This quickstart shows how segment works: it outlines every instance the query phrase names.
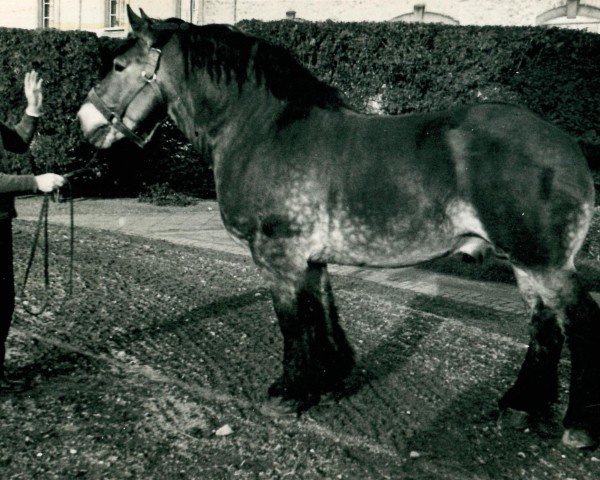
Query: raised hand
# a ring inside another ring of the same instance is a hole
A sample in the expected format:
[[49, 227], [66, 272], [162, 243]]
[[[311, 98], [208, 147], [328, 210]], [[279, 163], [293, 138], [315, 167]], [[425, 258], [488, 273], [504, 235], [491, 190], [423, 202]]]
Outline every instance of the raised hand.
[[39, 116], [41, 113], [43, 99], [42, 90], [42, 83], [43, 81], [40, 77], [38, 80], [38, 75], [36, 71], [32, 70], [25, 75], [24, 86], [24, 90], [27, 101], [27, 106], [26, 113], [31, 116]]

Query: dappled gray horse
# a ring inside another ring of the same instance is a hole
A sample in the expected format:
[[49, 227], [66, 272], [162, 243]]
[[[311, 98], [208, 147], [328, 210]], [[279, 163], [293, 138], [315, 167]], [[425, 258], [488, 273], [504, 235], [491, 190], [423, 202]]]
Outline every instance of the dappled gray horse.
[[135, 36], [114, 60], [114, 69], [90, 93], [78, 114], [86, 137], [97, 147], [107, 147], [124, 136], [144, 146], [158, 123], [168, 114], [197, 149], [211, 153], [222, 220], [228, 231], [248, 247], [269, 285], [284, 341], [283, 374], [268, 390], [278, 410], [298, 412], [316, 403], [322, 394], [340, 389], [354, 365], [353, 353], [339, 324], [327, 270], [327, 263], [381, 267], [401, 267], [460, 252], [476, 257], [491, 253], [509, 259], [531, 313], [532, 328], [529, 349], [516, 382], [500, 401], [500, 406], [530, 412], [541, 411], [558, 398], [557, 366], [565, 337], [571, 351], [572, 368], [569, 404], [564, 421], [564, 443], [579, 447], [593, 446], [600, 433], [600, 310], [578, 278], [573, 261], [586, 236], [594, 206], [594, 186], [584, 157], [573, 139], [523, 108], [502, 104], [480, 104], [437, 113], [391, 116], [363, 115], [346, 106], [337, 91], [316, 79], [284, 50], [223, 25], [194, 26], [177, 19], [160, 21], [128, 12]]

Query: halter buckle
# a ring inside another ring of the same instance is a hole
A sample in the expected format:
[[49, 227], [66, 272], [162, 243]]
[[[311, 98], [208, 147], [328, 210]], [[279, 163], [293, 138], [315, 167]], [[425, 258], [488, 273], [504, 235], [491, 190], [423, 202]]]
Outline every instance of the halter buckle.
[[148, 83], [152, 83], [156, 80], [157, 76], [156, 73], [154, 73], [150, 76], [149, 77], [146, 71], [142, 71], [141, 75], [144, 80]]
[[147, 63], [152, 67], [152, 72], [150, 75], [145, 69], [141, 74], [142, 78], [148, 83], [153, 83], [157, 77], [156, 72], [158, 68], [158, 64], [161, 56], [162, 51], [160, 49], [152, 47], [150, 50], [150, 56], [153, 57], [153, 61]]

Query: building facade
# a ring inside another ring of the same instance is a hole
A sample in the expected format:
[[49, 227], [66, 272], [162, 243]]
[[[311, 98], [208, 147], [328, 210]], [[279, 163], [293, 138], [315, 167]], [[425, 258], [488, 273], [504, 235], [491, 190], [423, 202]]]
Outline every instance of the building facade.
[[508, 26], [543, 25], [553, 25], [569, 28], [577, 28], [600, 33], [600, 0], [352, 0], [0, 0], [0, 26], [32, 29], [37, 28], [77, 29], [92, 31], [100, 35], [123, 36], [127, 34], [128, 28], [125, 12], [127, 3], [134, 9], [141, 8], [150, 16], [158, 18], [179, 17], [197, 24], [216, 23], [227, 23], [232, 24], [245, 19], [274, 20], [281, 19], [319, 21], [383, 21], [434, 22], [465, 25], [504, 25]]

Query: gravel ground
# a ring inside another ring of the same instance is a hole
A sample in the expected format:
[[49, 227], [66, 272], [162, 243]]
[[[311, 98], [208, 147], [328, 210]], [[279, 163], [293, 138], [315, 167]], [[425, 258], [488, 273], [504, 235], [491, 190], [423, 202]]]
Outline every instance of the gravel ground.
[[[67, 258], [67, 229], [50, 227], [53, 300], [50, 311], [35, 318], [19, 307], [9, 344], [10, 366], [31, 380], [31, 390], [18, 396], [0, 396], [0, 412], [3, 422], [0, 440], [0, 475], [1, 479], [64, 478], [216, 479], [229, 478], [326, 478], [479, 479], [556, 479], [597, 480], [600, 476], [600, 453], [570, 451], [560, 445], [560, 414], [564, 409], [568, 359], [561, 363], [562, 396], [552, 418], [541, 424], [518, 418], [497, 418], [496, 401], [513, 380], [524, 355], [527, 336], [526, 317], [386, 288], [357, 278], [333, 277], [333, 282], [343, 323], [357, 352], [358, 364], [353, 380], [357, 392], [336, 404], [316, 406], [299, 419], [271, 418], [261, 407], [267, 387], [280, 370], [281, 340], [267, 290], [248, 258], [105, 232], [77, 229], [75, 296], [63, 304]], [[33, 227], [30, 223], [16, 221], [17, 278], [21, 278]], [[37, 306], [43, 294], [39, 262], [26, 300]]]

